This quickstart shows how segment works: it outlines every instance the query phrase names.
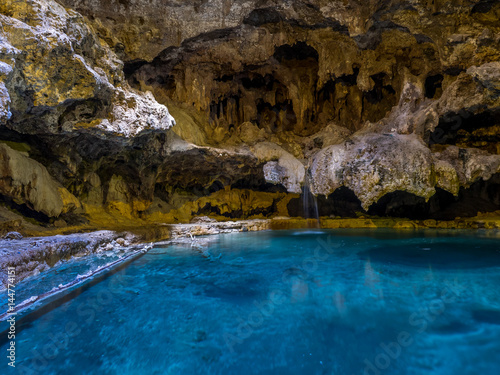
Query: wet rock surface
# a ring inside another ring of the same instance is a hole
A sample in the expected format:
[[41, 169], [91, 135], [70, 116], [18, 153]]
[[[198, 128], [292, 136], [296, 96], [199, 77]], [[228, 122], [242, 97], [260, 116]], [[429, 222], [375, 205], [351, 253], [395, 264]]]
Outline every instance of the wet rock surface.
[[[64, 236], [43, 237], [21, 238], [18, 237], [0, 240], [0, 262], [1, 268], [0, 279], [3, 289], [7, 287], [7, 273], [8, 267], [15, 267], [16, 271], [16, 283], [36, 273], [38, 273], [51, 267], [62, 259], [68, 259], [73, 256], [81, 256], [90, 254], [106, 248], [107, 245], [114, 246], [120, 246], [115, 240], [121, 237], [119, 234], [109, 231], [102, 231], [86, 234], [75, 234]], [[133, 236], [128, 235], [128, 242], [133, 241]]]

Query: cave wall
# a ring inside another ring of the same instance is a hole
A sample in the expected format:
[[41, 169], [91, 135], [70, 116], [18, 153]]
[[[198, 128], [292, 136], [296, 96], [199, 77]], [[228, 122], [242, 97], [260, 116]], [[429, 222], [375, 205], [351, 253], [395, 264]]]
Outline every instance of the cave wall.
[[494, 1], [464, 0], [446, 1], [402, 0], [218, 1], [60, 0], [66, 9], [54, 0], [4, 1], [0, 6], [0, 172], [0, 206], [49, 225], [164, 222], [189, 221], [193, 216], [209, 215], [220, 219], [301, 215], [299, 193], [306, 182], [317, 196], [321, 215], [354, 216], [360, 213], [387, 216], [452, 217], [498, 210], [498, 174], [500, 170], [500, 4]]
[[[354, 132], [364, 128], [367, 123], [378, 123], [398, 104], [407, 84], [413, 84], [421, 93], [416, 104], [428, 99], [437, 101], [470, 67], [499, 61], [498, 6], [466, 1], [448, 2], [371, 2], [352, 12], [353, 17], [365, 16], [368, 7], [373, 13], [366, 19], [366, 29], [355, 28], [352, 23], [342, 24], [325, 5], [292, 1], [276, 6], [259, 8], [245, 14], [238, 26], [211, 31], [183, 41], [179, 47], [172, 46], [164, 50], [149, 63], [135, 65], [128, 70], [129, 82], [142, 90], [151, 90], [159, 101], [168, 105], [195, 111], [202, 120], [200, 126], [211, 144], [231, 144], [231, 137], [242, 123], [251, 122], [268, 133], [279, 137], [310, 136], [332, 123]], [[477, 147], [484, 132], [475, 128], [477, 136], [461, 136], [461, 147]], [[487, 151], [496, 153], [497, 142], [495, 136]], [[470, 113], [480, 115], [488, 107], [486, 102], [486, 108], [471, 108]], [[450, 113], [438, 113], [442, 123]], [[492, 127], [499, 122], [493, 114]], [[279, 145], [291, 143], [288, 138]], [[488, 111], [496, 111], [493, 104]]]

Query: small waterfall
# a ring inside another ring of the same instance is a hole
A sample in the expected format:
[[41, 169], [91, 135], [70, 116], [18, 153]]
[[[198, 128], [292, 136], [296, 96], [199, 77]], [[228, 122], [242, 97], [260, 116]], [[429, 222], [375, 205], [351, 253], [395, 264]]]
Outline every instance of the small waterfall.
[[318, 205], [316, 197], [311, 193], [310, 186], [310, 180], [307, 175], [304, 180], [304, 184], [302, 194], [302, 200], [303, 214], [304, 218], [309, 219], [314, 219], [310, 226], [317, 228], [321, 227], [320, 226]]

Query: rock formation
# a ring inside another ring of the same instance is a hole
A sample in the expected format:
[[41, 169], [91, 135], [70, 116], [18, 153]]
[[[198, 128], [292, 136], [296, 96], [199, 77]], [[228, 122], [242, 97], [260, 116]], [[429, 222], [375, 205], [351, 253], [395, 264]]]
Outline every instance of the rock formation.
[[170, 1], [32, 0], [21, 2], [6, 0], [0, 6], [0, 195], [4, 210], [14, 210], [47, 225], [135, 225], [153, 222], [188, 222], [193, 216], [206, 215], [219, 219], [299, 215], [298, 198], [306, 178], [319, 198], [321, 215], [355, 215], [359, 213], [428, 217], [469, 215], [500, 209], [500, 3], [488, 0], [371, 0], [318, 0]]

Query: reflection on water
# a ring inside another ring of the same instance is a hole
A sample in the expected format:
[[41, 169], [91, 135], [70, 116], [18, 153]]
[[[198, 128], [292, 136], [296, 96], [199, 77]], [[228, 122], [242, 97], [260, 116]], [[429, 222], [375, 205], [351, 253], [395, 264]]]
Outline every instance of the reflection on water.
[[[94, 285], [75, 293], [74, 297], [40, 312], [35, 320], [28, 315], [18, 327], [16, 372], [47, 374], [373, 374], [497, 374], [500, 366], [500, 267], [499, 240], [467, 232], [407, 232], [363, 230], [312, 231], [307, 230], [232, 234], [211, 237], [209, 241], [166, 248], [158, 247], [123, 269]], [[6, 343], [2, 341], [1, 351], [6, 351]], [[207, 258], [206, 253], [221, 256]]]

